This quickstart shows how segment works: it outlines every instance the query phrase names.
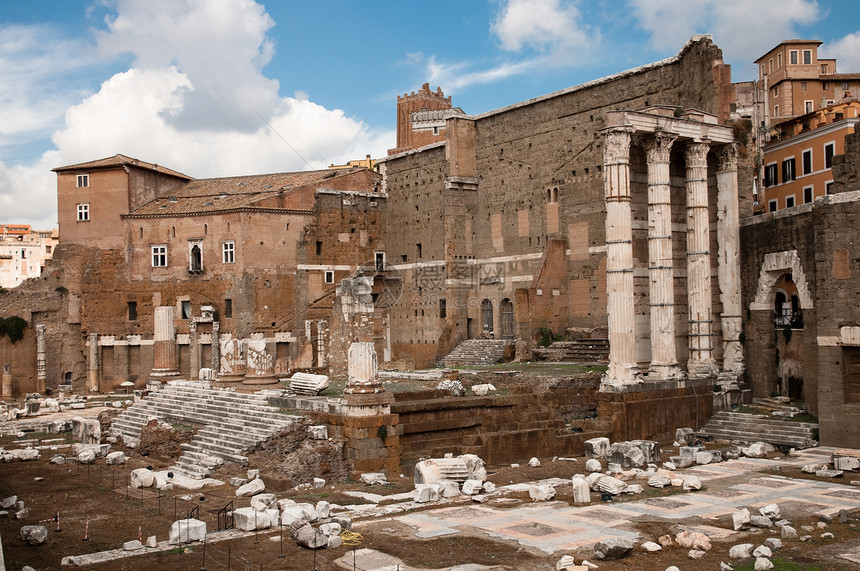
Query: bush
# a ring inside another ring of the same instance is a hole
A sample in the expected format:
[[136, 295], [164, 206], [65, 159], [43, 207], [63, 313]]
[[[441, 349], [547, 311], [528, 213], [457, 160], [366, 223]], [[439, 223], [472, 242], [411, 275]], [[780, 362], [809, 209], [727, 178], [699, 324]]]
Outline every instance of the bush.
[[12, 344], [13, 344], [23, 338], [24, 331], [28, 325], [27, 321], [20, 317], [16, 316], [5, 318], [0, 317], [0, 337], [7, 336]]

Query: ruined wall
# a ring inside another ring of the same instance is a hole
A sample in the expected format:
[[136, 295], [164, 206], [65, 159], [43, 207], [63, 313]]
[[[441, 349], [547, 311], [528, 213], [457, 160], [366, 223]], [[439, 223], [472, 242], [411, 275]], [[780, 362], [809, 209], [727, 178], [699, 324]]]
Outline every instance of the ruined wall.
[[[445, 350], [437, 340], [477, 336], [482, 331], [480, 301], [488, 298], [494, 307], [494, 334], [500, 336], [499, 309], [506, 298], [514, 302], [517, 328], [549, 326], [561, 332], [570, 327], [588, 329], [606, 325], [605, 222], [602, 133], [607, 112], [618, 108], [635, 109], [661, 104], [691, 108], [728, 116], [726, 82], [729, 76], [720, 51], [708, 38], [701, 38], [686, 45], [676, 61], [651, 65], [468, 119], [474, 130], [474, 158], [467, 137], [454, 138], [451, 126], [468, 120], [449, 120], [449, 148], [433, 147], [388, 158], [384, 164], [389, 199], [386, 243], [397, 264], [412, 264], [420, 242], [423, 261], [445, 261], [448, 308], [457, 300], [462, 310], [444, 323], [434, 311], [429, 322], [417, 321], [425, 338], [415, 338], [415, 323], [430, 307], [412, 307], [412, 314], [394, 318], [392, 335], [397, 341], [394, 355], [409, 354], [426, 365]], [[550, 241], [564, 242], [563, 269], [552, 268], [565, 283], [546, 292], [535, 279], [546, 272], [544, 260]], [[673, 215], [680, 226], [676, 236], [677, 252], [685, 252], [684, 168], [673, 173]], [[471, 200], [459, 201], [457, 213], [441, 205], [446, 186], [464, 188], [458, 177], [476, 176]], [[640, 265], [647, 262], [647, 205], [643, 202], [634, 210], [636, 253]], [[457, 219], [464, 238], [454, 240], [447, 233], [443, 251], [427, 237], [435, 231], [434, 242], [440, 242], [440, 217], [445, 221]], [[647, 192], [643, 158], [631, 179], [639, 195]], [[463, 256], [465, 275], [451, 282], [455, 258], [446, 249]], [[405, 299], [417, 302], [417, 280], [406, 278]], [[675, 291], [682, 309], [687, 305], [683, 283]], [[638, 292], [647, 291], [647, 275], [638, 275]], [[516, 292], [526, 288], [527, 292], [528, 306], [523, 308]], [[716, 181], [709, 180], [714, 207]], [[752, 189], [748, 180], [740, 180], [740, 189]], [[426, 262], [423, 266], [404, 270], [428, 272]], [[719, 309], [718, 288], [714, 287], [715, 309]], [[716, 252], [716, 232], [712, 232], [712, 251]], [[680, 256], [676, 266], [686, 268], [686, 260]], [[553, 301], [537, 299], [544, 295], [561, 298]], [[686, 321], [681, 321], [676, 330], [686, 331]], [[467, 290], [454, 293], [452, 284]], [[468, 172], [470, 161], [474, 161], [474, 173]], [[683, 164], [677, 153], [672, 162]]]

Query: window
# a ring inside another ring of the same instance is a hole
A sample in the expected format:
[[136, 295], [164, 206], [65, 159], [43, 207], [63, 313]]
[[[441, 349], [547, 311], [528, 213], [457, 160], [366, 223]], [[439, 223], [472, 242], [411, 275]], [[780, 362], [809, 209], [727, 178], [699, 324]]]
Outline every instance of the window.
[[138, 319], [137, 310], [137, 301], [127, 301], [128, 319], [130, 321], [135, 321]]
[[235, 263], [235, 244], [233, 241], [230, 241], [222, 243], [222, 263]]
[[181, 319], [187, 320], [191, 318], [191, 304], [190, 300], [181, 300]]
[[198, 241], [189, 241], [189, 272], [203, 272], [202, 259], [202, 242]]
[[775, 163], [766, 165], [764, 173], [765, 175], [764, 179], [764, 183], [765, 187], [773, 186], [777, 184], [777, 164]]
[[777, 56], [777, 67], [778, 69], [782, 67], [782, 53], [778, 53]]
[[803, 50], [803, 64], [806, 65], [811, 65], [812, 57], [812, 51], [810, 50]]
[[821, 73], [823, 74], [827, 74], [828, 72], [828, 64], [821, 64]]
[[814, 105], [813, 101], [809, 100], [805, 100], [804, 105], [804, 112], [806, 113], [810, 113], [814, 111]]
[[385, 252], [375, 252], [374, 257], [375, 255], [375, 267], [376, 271], [385, 271]]
[[804, 82], [800, 82], [800, 87], [802, 91], [806, 91], [807, 89], [807, 82], [803, 81]]
[[834, 181], [829, 181], [825, 183], [825, 194], [829, 194], [828, 195], [833, 193], [832, 191], [834, 183]]
[[789, 60], [791, 65], [797, 65], [798, 63], [798, 51], [796, 50], [790, 50], [789, 55]]
[[443, 298], [439, 298], [439, 317], [443, 319], [447, 317], [447, 300]]
[[777, 205], [778, 203], [776, 199], [772, 199], [768, 201], [768, 210], [769, 212], [773, 212], [777, 211]]
[[76, 186], [80, 188], [89, 187], [89, 179], [87, 174], [76, 175]]
[[849, 89], [849, 86], [848, 82], [842, 82], [841, 86], [842, 90], [848, 91], [847, 90]]
[[422, 258], [423, 251], [421, 243], [417, 243], [416, 246], [416, 251], [417, 257], [418, 259]]
[[769, 71], [770, 72], [772, 73], [774, 68], [774, 63], [773, 58], [770, 58], [768, 63]]
[[795, 206], [795, 197], [794, 195], [790, 195], [785, 198], [786, 206], [786, 208], [791, 208]]
[[330, 270], [324, 272], [324, 283], [329, 284], [335, 283], [334, 282], [334, 272]]
[[774, 116], [777, 117], [779, 116], [779, 107], [780, 106], [776, 105], [774, 107]]
[[832, 159], [835, 152], [835, 142], [829, 142], [824, 145], [825, 168], [830, 169], [832, 165]]
[[826, 82], [822, 82], [822, 89], [825, 90], [829, 90], [829, 82], [825, 81]]
[[766, 69], [764, 64], [762, 64], [760, 68], [760, 78], [763, 79], [767, 76], [767, 74]]
[[89, 221], [89, 204], [77, 204], [77, 221]]
[[812, 173], [812, 150], [808, 149], [803, 151], [802, 156], [802, 166], [803, 170], [802, 174], [807, 175]]
[[813, 186], [803, 187], [803, 200], [804, 204], [812, 203], [814, 197]]
[[439, 135], [439, 128], [438, 126], [434, 126], [433, 129], [433, 135]]
[[778, 96], [779, 92], [779, 85], [777, 85], [772, 88], [772, 94], [774, 97]]
[[167, 267], [166, 255], [167, 245], [151, 245], [151, 262], [152, 267]]
[[322, 249], [322, 242], [320, 241], [316, 241], [315, 248], [316, 255], [321, 255]]
[[232, 318], [232, 299], [230, 298], [225, 298], [224, 311], [224, 317], [227, 318]]
[[794, 157], [786, 159], [782, 161], [782, 170], [783, 182], [787, 182], [792, 181], [796, 179], [795, 170], [795, 161]]
[[44, 247], [47, 255], [48, 254], [52, 253], [52, 246], [48, 245]]

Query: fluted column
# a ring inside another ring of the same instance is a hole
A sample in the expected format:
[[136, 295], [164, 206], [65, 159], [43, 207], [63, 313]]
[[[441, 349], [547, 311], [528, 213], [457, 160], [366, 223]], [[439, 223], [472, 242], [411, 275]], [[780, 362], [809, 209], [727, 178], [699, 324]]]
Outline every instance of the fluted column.
[[158, 381], [165, 377], [174, 377], [180, 375], [177, 366], [177, 350], [175, 338], [174, 315], [174, 306], [161, 306], [155, 308], [154, 314], [153, 359], [153, 368], [150, 375]]
[[688, 144], [686, 150], [687, 228], [687, 286], [688, 292], [689, 350], [688, 371], [691, 375], [704, 376], [715, 374], [717, 370], [713, 357], [712, 334], [712, 317], [711, 270], [707, 173], [707, 155], [710, 147], [708, 142], [694, 142]]
[[46, 326], [41, 324], [35, 327], [37, 347], [36, 356], [37, 365], [36, 370], [37, 374], [36, 381], [36, 393], [45, 394], [46, 384], [46, 349], [45, 338]]
[[378, 360], [373, 342], [353, 342], [348, 349], [348, 382], [344, 390], [344, 394], [360, 394], [384, 392], [384, 388], [378, 378]]
[[96, 333], [90, 333], [88, 336], [89, 353], [88, 366], [88, 376], [87, 389], [91, 392], [99, 392], [99, 373], [100, 369], [99, 358], [100, 354], [99, 349], [99, 335]]
[[632, 129], [622, 127], [605, 132], [604, 144], [604, 184], [607, 215], [606, 222], [607, 266], [607, 294], [608, 332], [610, 344], [609, 364], [604, 382], [611, 385], [631, 383], [639, 381], [635, 357], [632, 225], [629, 172], [629, 154]]
[[647, 162], [648, 184], [648, 233], [651, 363], [648, 376], [657, 379], [677, 378], [682, 375], [677, 363], [675, 339], [674, 281], [670, 182], [670, 152], [677, 135], [658, 132], [644, 140]]
[[744, 371], [743, 353], [740, 341], [740, 335], [742, 326], [739, 239], [738, 172], [737, 148], [735, 143], [722, 146], [719, 151], [719, 169], [717, 173], [718, 194], [717, 199], [718, 214], [717, 225], [717, 234], [719, 246], [718, 271], [722, 309], [721, 324], [723, 343], [723, 370], [737, 374]]
[[11, 364], [5, 363], [2, 370], [2, 378], [0, 378], [0, 396], [5, 397], [12, 397], [12, 383]]

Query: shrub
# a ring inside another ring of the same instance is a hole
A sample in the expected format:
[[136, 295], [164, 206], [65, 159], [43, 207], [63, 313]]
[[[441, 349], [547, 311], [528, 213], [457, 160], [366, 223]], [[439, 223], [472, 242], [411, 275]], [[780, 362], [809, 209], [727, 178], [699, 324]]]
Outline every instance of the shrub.
[[24, 331], [28, 324], [26, 320], [18, 316], [10, 316], [12, 317], [4, 318], [0, 317], [0, 337], [7, 336], [12, 344], [13, 344], [23, 338]]

